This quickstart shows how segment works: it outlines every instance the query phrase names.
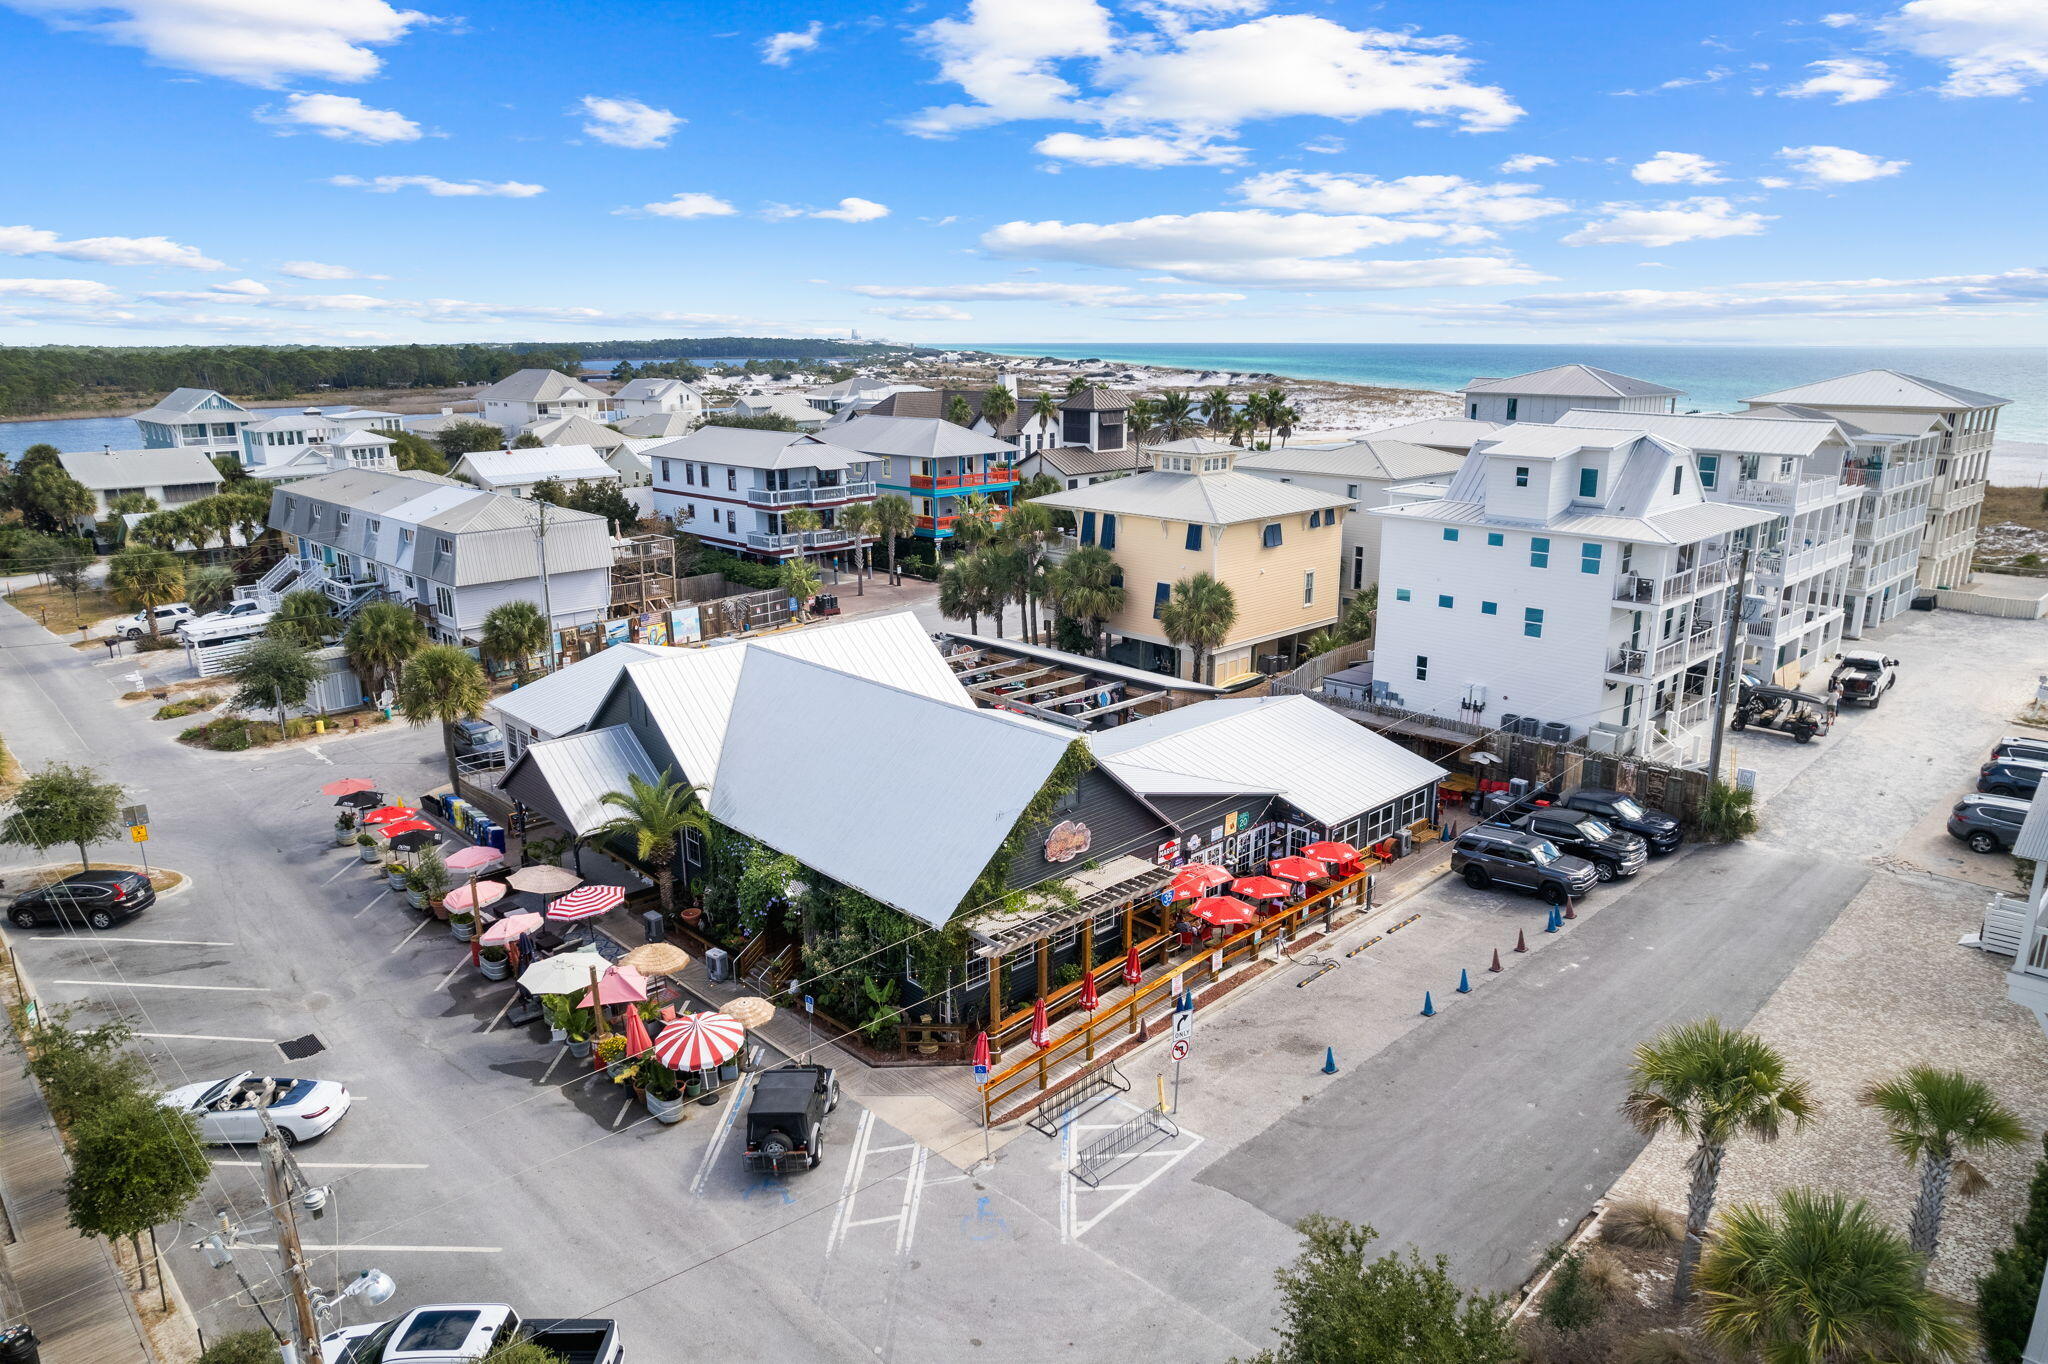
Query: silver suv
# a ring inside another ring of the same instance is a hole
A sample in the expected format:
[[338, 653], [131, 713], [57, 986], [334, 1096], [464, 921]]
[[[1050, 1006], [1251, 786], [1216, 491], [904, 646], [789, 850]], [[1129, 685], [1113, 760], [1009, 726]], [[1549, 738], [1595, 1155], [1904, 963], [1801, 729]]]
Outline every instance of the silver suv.
[[1508, 828], [1478, 825], [1461, 835], [1452, 849], [1451, 869], [1478, 890], [1494, 885], [1538, 893], [1549, 903], [1556, 904], [1588, 894], [1599, 881], [1595, 866], [1583, 859], [1562, 853], [1546, 839]]

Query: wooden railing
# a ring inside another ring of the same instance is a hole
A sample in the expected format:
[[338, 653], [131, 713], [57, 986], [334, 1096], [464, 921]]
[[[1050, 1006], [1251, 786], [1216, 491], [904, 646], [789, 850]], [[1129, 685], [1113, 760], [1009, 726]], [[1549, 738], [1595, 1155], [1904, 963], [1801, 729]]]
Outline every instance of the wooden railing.
[[[1309, 920], [1363, 900], [1371, 867], [1367, 871], [1341, 881], [1214, 945], [1208, 952], [1187, 959], [1140, 985], [1125, 1000], [1097, 1011], [1081, 1025], [1024, 1058], [993, 1073], [981, 1086], [983, 1125], [991, 1125], [997, 1116], [1071, 1076], [1054, 1072], [1094, 1062], [1099, 1047], [1114, 1046], [1137, 1033], [1141, 1021], [1154, 1011], [1170, 1011], [1176, 997], [1174, 986], [1194, 992], [1255, 957], [1270, 942], [1285, 943]], [[1048, 998], [1048, 1007], [1079, 989], [1079, 981]], [[1097, 969], [1097, 978], [1122, 970], [1119, 960]]]

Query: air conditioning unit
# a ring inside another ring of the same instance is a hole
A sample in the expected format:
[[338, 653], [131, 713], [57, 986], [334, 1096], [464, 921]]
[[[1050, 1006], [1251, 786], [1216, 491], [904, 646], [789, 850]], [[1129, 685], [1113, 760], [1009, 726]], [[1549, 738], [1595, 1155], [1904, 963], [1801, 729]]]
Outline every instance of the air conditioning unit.
[[1541, 726], [1541, 737], [1548, 741], [1559, 743], [1567, 743], [1571, 740], [1572, 732], [1571, 728], [1568, 724], [1561, 722], [1544, 722]]
[[1586, 747], [1594, 753], [1616, 755], [1622, 752], [1622, 746], [1626, 732], [1617, 726], [1606, 724], [1596, 724], [1589, 729], [1586, 736]]
[[1503, 732], [1514, 733], [1519, 732], [1520, 715], [1508, 713], [1501, 715], [1498, 726]]
[[1536, 716], [1525, 715], [1518, 718], [1518, 732], [1525, 737], [1538, 737], [1541, 726], [1540, 720]]
[[1257, 661], [1256, 667], [1258, 671], [1266, 675], [1271, 676], [1287, 670], [1287, 663], [1284, 655], [1260, 655]]

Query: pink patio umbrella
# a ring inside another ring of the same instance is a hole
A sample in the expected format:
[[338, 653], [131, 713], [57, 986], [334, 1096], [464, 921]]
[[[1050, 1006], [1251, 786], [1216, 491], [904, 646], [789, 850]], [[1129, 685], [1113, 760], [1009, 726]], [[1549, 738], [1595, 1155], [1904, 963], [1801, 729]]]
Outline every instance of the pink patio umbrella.
[[544, 922], [544, 916], [537, 912], [524, 911], [510, 914], [487, 927], [480, 936], [480, 941], [485, 945], [510, 945], [526, 934], [538, 930]]
[[1329, 876], [1329, 869], [1321, 860], [1304, 856], [1290, 856], [1272, 860], [1269, 864], [1269, 871], [1272, 875], [1289, 881], [1303, 883]]
[[1260, 876], [1250, 876], [1233, 881], [1231, 889], [1235, 894], [1257, 900], [1284, 899], [1295, 889], [1286, 882], [1272, 877]]
[[1134, 944], [1127, 952], [1123, 972], [1123, 978], [1126, 984], [1135, 987], [1142, 983], [1142, 965], [1138, 947]]
[[451, 912], [473, 913], [477, 910], [495, 903], [504, 897], [506, 890], [502, 883], [489, 881], [470, 883], [450, 891], [444, 898], [444, 906]]
[[737, 1020], [717, 1011], [683, 1014], [665, 1026], [653, 1043], [653, 1054], [665, 1065], [677, 1070], [700, 1071], [718, 1066], [736, 1056], [744, 1043], [745, 1029]]
[[1099, 998], [1093, 971], [1083, 975], [1079, 998], [1079, 1006], [1084, 1011], [1093, 1013], [1099, 1006]]
[[578, 921], [599, 917], [623, 902], [626, 893], [621, 886], [594, 884], [583, 886], [552, 901], [547, 909], [547, 918], [554, 921]]
[[1188, 911], [1191, 915], [1218, 926], [1246, 925], [1257, 921], [1257, 916], [1251, 907], [1238, 900], [1228, 897], [1207, 897], [1192, 904]]
[[488, 847], [479, 845], [464, 848], [444, 858], [444, 865], [453, 870], [464, 871], [482, 868], [502, 859], [503, 853]]
[[375, 789], [375, 783], [369, 779], [347, 778], [330, 782], [320, 788], [321, 795], [337, 797]]
[[[597, 986], [596, 1004], [607, 1006], [640, 1002], [646, 999], [646, 980], [639, 972], [628, 966], [613, 966], [604, 973]], [[593, 995], [587, 990], [577, 1003], [579, 1008], [593, 1008]]]
[[1050, 1044], [1050, 1032], [1045, 999], [1041, 996], [1035, 1003], [1029, 1037], [1033, 1045], [1043, 1048]]

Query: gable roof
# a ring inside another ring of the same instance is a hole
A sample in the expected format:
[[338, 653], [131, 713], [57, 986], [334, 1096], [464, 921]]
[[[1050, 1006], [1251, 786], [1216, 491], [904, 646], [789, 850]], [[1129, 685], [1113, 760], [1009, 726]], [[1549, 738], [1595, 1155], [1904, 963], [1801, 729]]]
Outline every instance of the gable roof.
[[631, 380], [613, 394], [613, 399], [619, 401], [659, 401], [680, 391], [701, 399], [700, 392], [687, 382], [677, 378], [644, 377]]
[[622, 671], [630, 664], [669, 657], [686, 651], [679, 648], [629, 642], [612, 645], [492, 700], [490, 708], [544, 737], [557, 737], [584, 729]]
[[1084, 740], [1114, 776], [1141, 795], [1268, 793], [1282, 797], [1316, 822], [1334, 826], [1447, 776], [1445, 770], [1306, 696], [1210, 700], [1086, 735]]
[[1394, 439], [1414, 444], [1467, 452], [1476, 441], [1497, 431], [1502, 424], [1458, 417], [1428, 419], [1372, 432], [1367, 439]]
[[661, 775], [630, 728], [614, 726], [531, 744], [504, 777], [503, 788], [556, 823], [581, 835], [590, 833], [622, 812], [603, 803], [606, 793], [627, 789], [629, 774], [656, 783]]
[[1226, 525], [1349, 505], [1348, 498], [1314, 489], [1233, 470], [1207, 474], [1148, 472], [1055, 493], [1035, 500], [1046, 506], [1212, 525]]
[[1727, 415], [1745, 419], [1765, 419], [1790, 418], [1833, 422], [1847, 437], [1868, 439], [1882, 443], [1895, 443], [1917, 439], [1940, 429], [1944, 423], [1937, 414], [1887, 411], [1857, 412], [1854, 420], [1814, 407], [1797, 404], [1769, 404]]
[[1153, 465], [1147, 453], [1135, 447], [1121, 450], [1093, 450], [1084, 446], [1061, 446], [1035, 452], [1024, 458], [1040, 460], [1063, 475], [1074, 477], [1117, 471], [1136, 472], [1150, 470]]
[[[971, 706], [961, 707], [767, 649], [746, 656], [708, 807], [714, 819], [931, 926], [946, 924], [1064, 755], [1074, 736], [1045, 724]], [[859, 717], [859, 723], [837, 727], [832, 750], [832, 765], [889, 794], [887, 823], [876, 824], [847, 809], [844, 790], [830, 782], [791, 778], [817, 763], [817, 738], [793, 716]], [[945, 753], [946, 762], [931, 763], [931, 753]]]
[[1239, 456], [1235, 466], [1240, 470], [1287, 472], [1385, 482], [1401, 482], [1453, 473], [1464, 464], [1464, 457], [1421, 445], [1375, 436], [1333, 447], [1319, 449], [1296, 447], [1246, 453]]
[[742, 395], [735, 398], [728, 409], [748, 415], [773, 415], [787, 417], [800, 424], [825, 422], [830, 414], [793, 393], [778, 393]]
[[111, 451], [65, 452], [58, 455], [59, 464], [69, 476], [91, 491], [187, 484], [221, 485], [223, 477], [205, 452], [196, 448], [169, 447]]
[[[171, 391], [149, 408], [133, 414], [132, 421], [153, 421], [167, 424], [198, 419], [235, 421], [239, 415], [247, 415], [250, 410], [215, 390], [181, 386]], [[225, 408], [202, 409], [200, 405], [215, 398], [229, 405]]]
[[629, 438], [674, 438], [689, 434], [697, 426], [697, 419], [681, 412], [647, 414], [627, 418], [618, 423], [619, 433]]
[[487, 489], [508, 486], [523, 486], [549, 478], [567, 482], [615, 480], [618, 475], [598, 451], [587, 445], [546, 445], [534, 448], [468, 452], [458, 461], [454, 471], [468, 473]]
[[578, 412], [540, 419], [527, 425], [524, 432], [537, 438], [546, 446], [561, 446], [580, 445], [603, 451], [614, 449], [625, 441], [624, 435]]
[[663, 444], [641, 448], [640, 453], [650, 458], [668, 458], [767, 470], [812, 468], [844, 469], [850, 462], [846, 451], [814, 435], [709, 424]]
[[820, 440], [874, 457], [903, 456], [918, 458], [972, 457], [987, 454], [1014, 455], [1014, 448], [1003, 440], [980, 434], [940, 419], [877, 415], [871, 412], [824, 428], [817, 434]]
[[1827, 442], [1841, 440], [1844, 433], [1832, 418], [1802, 419], [1779, 417], [1750, 417], [1737, 414], [1676, 414], [1620, 412], [1608, 410], [1572, 409], [1561, 415], [1553, 425], [1562, 429], [1635, 431], [1654, 434], [1698, 450], [1717, 453], [1799, 456], [1811, 455]]
[[1681, 391], [1584, 364], [1565, 364], [1506, 378], [1474, 378], [1464, 387], [1466, 393], [1497, 393], [1524, 396], [1607, 397], [1681, 396]]
[[531, 402], [550, 401], [566, 398], [579, 398], [609, 401], [609, 396], [590, 385], [554, 370], [534, 368], [521, 370], [484, 388], [476, 395], [477, 401]]
[[1743, 401], [1753, 404], [1794, 404], [1934, 410], [2001, 407], [2013, 400], [1889, 369], [1875, 369], [1783, 389]]

